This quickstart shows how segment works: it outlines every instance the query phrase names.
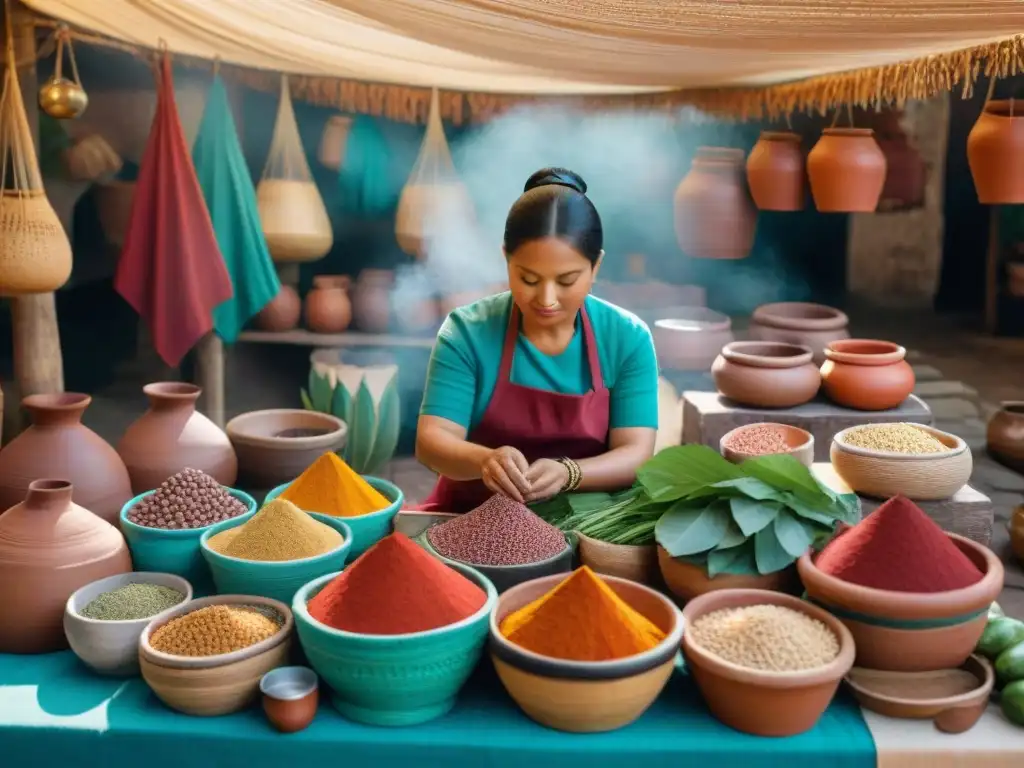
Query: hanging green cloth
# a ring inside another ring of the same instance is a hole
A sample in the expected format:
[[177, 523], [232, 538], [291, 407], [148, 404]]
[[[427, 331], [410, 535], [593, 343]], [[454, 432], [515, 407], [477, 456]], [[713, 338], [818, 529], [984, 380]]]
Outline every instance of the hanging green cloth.
[[226, 342], [234, 342], [247, 322], [278, 294], [280, 284], [262, 230], [256, 202], [255, 188], [239, 141], [226, 90], [218, 74], [211, 85], [199, 130], [193, 149], [193, 164], [211, 217], [216, 238], [234, 289], [233, 297], [215, 308], [213, 316], [215, 330]]
[[354, 118], [347, 140], [345, 156], [339, 172], [339, 182], [343, 204], [347, 212], [368, 217], [373, 217], [389, 213], [395, 206], [404, 180], [396, 187], [392, 179], [391, 158], [390, 148], [382, 132], [373, 118], [357, 114]]

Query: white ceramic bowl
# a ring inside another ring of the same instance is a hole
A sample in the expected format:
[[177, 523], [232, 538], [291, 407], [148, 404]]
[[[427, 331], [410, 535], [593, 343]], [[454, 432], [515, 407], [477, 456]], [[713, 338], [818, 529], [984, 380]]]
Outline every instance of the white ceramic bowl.
[[180, 606], [192, 600], [193, 586], [183, 578], [169, 573], [147, 572], [131, 572], [100, 579], [80, 588], [70, 596], [66, 603], [63, 621], [64, 631], [71, 648], [81, 661], [97, 673], [112, 676], [130, 676], [139, 674], [138, 650], [140, 637], [145, 627], [161, 614], [136, 620], [106, 621], [87, 618], [79, 613], [95, 598], [102, 594], [127, 585], [140, 583], [164, 586], [177, 590], [186, 596]]

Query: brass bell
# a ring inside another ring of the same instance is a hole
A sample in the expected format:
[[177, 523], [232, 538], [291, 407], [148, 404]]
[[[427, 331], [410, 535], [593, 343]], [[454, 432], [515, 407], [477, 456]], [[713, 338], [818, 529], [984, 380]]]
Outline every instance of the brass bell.
[[84, 112], [88, 105], [88, 97], [81, 85], [65, 78], [55, 76], [41, 87], [38, 98], [40, 108], [49, 116], [56, 119], [73, 119], [78, 117]]

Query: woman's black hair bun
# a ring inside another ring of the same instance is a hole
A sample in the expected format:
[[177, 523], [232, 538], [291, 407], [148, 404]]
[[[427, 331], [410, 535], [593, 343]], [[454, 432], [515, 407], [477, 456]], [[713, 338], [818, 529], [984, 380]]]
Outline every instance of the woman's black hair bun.
[[537, 171], [530, 176], [524, 187], [524, 193], [539, 187], [551, 185], [564, 186], [583, 194], [587, 193], [587, 184], [580, 175], [568, 169], [556, 167], [549, 167]]

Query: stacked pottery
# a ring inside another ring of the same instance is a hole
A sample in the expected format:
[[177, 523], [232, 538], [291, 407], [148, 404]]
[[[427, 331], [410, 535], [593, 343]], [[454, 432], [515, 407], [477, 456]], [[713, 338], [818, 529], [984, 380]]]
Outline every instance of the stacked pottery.
[[258, 313], [254, 322], [258, 329], [271, 332], [281, 332], [294, 329], [298, 325], [302, 309], [301, 301], [296, 290], [289, 285], [281, 284], [279, 291], [275, 297]]
[[120, 509], [133, 495], [127, 469], [117, 452], [97, 434], [81, 423], [82, 415], [91, 402], [91, 396], [78, 393], [32, 395], [23, 399], [22, 404], [32, 418], [32, 426], [17, 437], [0, 452], [0, 512], [23, 501], [31, 482], [41, 477], [56, 476], [70, 481], [74, 489], [74, 501], [111, 523], [117, 520]]
[[803, 404], [814, 398], [821, 384], [819, 371], [812, 361], [812, 351], [808, 347], [791, 344], [750, 341], [728, 343], [715, 360], [711, 370], [716, 387], [721, 395], [742, 405], [763, 408], [788, 408]]
[[196, 410], [196, 403], [202, 391], [197, 385], [180, 382], [160, 382], [146, 385], [143, 389], [150, 401], [150, 409], [128, 428], [116, 448], [127, 468], [134, 493], [138, 494], [157, 488], [169, 477], [187, 468], [197, 469], [216, 479], [222, 486], [233, 487], [237, 477], [237, 458], [228, 436], [208, 418]]
[[889, 410], [898, 406], [912, 393], [915, 386], [915, 377], [912, 367], [905, 361], [906, 351], [903, 347], [888, 341], [853, 339], [834, 341], [825, 347], [826, 362], [821, 366], [822, 387], [826, 395], [835, 403], [853, 409], [869, 411]]
[[849, 338], [847, 315], [839, 310], [819, 304], [796, 302], [781, 302], [762, 305], [756, 308], [752, 315], [748, 330], [750, 337], [755, 340], [779, 342], [803, 345], [811, 348], [814, 355], [814, 361], [818, 366], [825, 361], [824, 349], [826, 345], [833, 341]]
[[983, 204], [1024, 204], [1024, 117], [1020, 104], [1012, 100], [988, 101], [968, 137], [967, 152], [970, 169], [976, 188], [979, 202]]
[[372, 333], [386, 333], [390, 324], [390, 298], [394, 283], [394, 273], [389, 269], [367, 269], [361, 271], [355, 285], [351, 301], [353, 318], [361, 331]]
[[682, 307], [676, 308], [671, 317], [657, 320], [654, 325], [653, 336], [659, 364], [662, 369], [675, 370], [708, 371], [723, 347], [734, 340], [731, 328], [731, 320], [728, 316], [703, 307]]
[[812, 194], [817, 210], [821, 212], [874, 212], [877, 208], [886, 179], [886, 158], [875, 140], [871, 129], [853, 128], [830, 128], [824, 130], [822, 136], [808, 155], [807, 168]]
[[307, 329], [317, 333], [340, 333], [348, 327], [352, 317], [352, 309], [348, 295], [350, 280], [348, 276], [324, 276], [313, 277], [313, 288], [307, 296], [305, 304], [305, 316]]
[[746, 172], [751, 196], [758, 209], [769, 211], [798, 211], [804, 208], [805, 165], [800, 135], [790, 132], [763, 131], [748, 157], [746, 163]]
[[675, 216], [675, 229], [679, 246], [684, 253], [695, 258], [736, 259], [748, 257], [753, 247], [756, 225], [757, 213], [751, 201], [744, 176], [743, 150], [718, 147], [699, 147], [689, 172], [677, 187], [674, 198]]

